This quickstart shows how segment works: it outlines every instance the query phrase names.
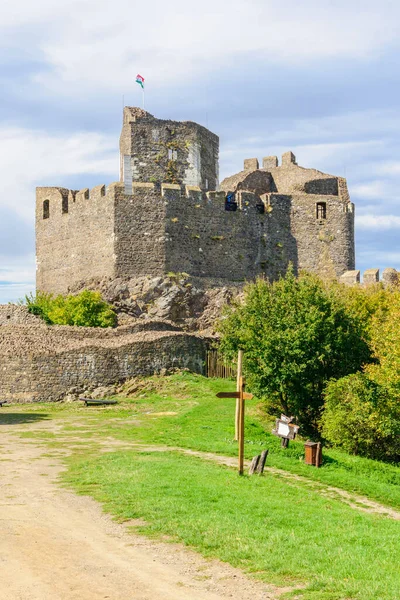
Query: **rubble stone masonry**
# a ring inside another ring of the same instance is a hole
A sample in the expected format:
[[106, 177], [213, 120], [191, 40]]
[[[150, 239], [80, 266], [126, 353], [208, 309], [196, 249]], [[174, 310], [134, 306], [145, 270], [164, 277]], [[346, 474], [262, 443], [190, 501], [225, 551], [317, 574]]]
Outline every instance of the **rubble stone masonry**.
[[112, 330], [93, 329], [62, 326], [30, 325], [0, 325], [0, 381], [1, 399], [13, 402], [60, 401], [69, 393], [80, 393], [100, 386], [122, 382], [134, 376], [158, 373], [164, 369], [185, 368], [198, 373], [204, 372], [207, 341], [200, 336], [166, 330], [164, 324], [143, 324], [144, 330], [140, 331], [141, 327], [124, 327]]

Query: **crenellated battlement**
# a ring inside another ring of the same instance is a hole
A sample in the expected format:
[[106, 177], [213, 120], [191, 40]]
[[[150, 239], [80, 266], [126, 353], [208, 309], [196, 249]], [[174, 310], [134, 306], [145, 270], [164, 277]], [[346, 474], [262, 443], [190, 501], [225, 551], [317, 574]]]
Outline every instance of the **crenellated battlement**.
[[[114, 202], [116, 198], [130, 200], [134, 206], [145, 196], [150, 195], [157, 201], [180, 203], [184, 206], [188, 201], [198, 203], [202, 205], [210, 204], [216, 207], [225, 207], [227, 194], [222, 191], [210, 191], [206, 192], [197, 186], [163, 183], [159, 186], [153, 182], [132, 182], [132, 194], [127, 194], [124, 185], [120, 182], [115, 182], [109, 185], [101, 184], [91, 189], [71, 190], [56, 187], [50, 188], [37, 188], [37, 220], [40, 220], [40, 216], [43, 212], [42, 220], [57, 218], [61, 215], [77, 215], [88, 212], [91, 208], [97, 210], [108, 202]], [[232, 197], [237, 206], [235, 211], [242, 211], [247, 214], [253, 209], [260, 213], [264, 212], [263, 207], [270, 205], [274, 194], [265, 194], [261, 196], [253, 192], [242, 190], [238, 190]], [[48, 208], [46, 217], [44, 208], [46, 203]], [[233, 211], [226, 211], [227, 219]]]
[[382, 273], [382, 277], [380, 277], [380, 269], [375, 268], [365, 270], [361, 282], [361, 274], [360, 270], [356, 270], [346, 271], [339, 279], [340, 282], [350, 286], [359, 285], [368, 285], [381, 283], [385, 286], [390, 285], [398, 285], [400, 282], [400, 273], [393, 268], [385, 268]]

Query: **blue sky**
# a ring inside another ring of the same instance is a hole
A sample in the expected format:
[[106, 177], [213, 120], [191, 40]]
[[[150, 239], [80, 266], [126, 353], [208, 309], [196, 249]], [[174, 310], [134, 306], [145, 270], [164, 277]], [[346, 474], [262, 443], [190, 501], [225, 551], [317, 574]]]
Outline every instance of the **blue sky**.
[[176, 0], [140, 3], [129, 0], [35, 0], [3, 5], [0, 17], [0, 176], [2, 181], [0, 200], [0, 303], [15, 300], [34, 289], [34, 219], [35, 185], [59, 185], [78, 189], [118, 180], [118, 144], [123, 96], [127, 105], [141, 105], [141, 88], [133, 82], [138, 71], [146, 78], [146, 108], [157, 117], [196, 121], [207, 126], [221, 137], [221, 178], [242, 169], [243, 158], [294, 152], [300, 165], [347, 177], [356, 212], [356, 237], [357, 269], [392, 266], [400, 270], [400, 112], [399, 56], [400, 52], [400, 3], [396, 0], [301, 0], [203, 0], [199, 3]]

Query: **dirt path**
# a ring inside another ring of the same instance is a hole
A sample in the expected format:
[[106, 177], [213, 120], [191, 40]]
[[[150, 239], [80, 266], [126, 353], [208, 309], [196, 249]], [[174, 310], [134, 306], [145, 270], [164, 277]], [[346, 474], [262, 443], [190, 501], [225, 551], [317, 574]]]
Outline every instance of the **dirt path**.
[[108, 598], [112, 600], [221, 600], [229, 598], [244, 600], [265, 600], [278, 598], [278, 591], [246, 577], [239, 571], [217, 561], [208, 561], [179, 545], [166, 543], [156, 543], [129, 532], [126, 526], [118, 524], [102, 513], [100, 506], [89, 498], [77, 496], [59, 487], [55, 481], [62, 468], [57, 458], [46, 456], [46, 448], [32, 441], [22, 440], [11, 434], [6, 425], [1, 427], [0, 489], [0, 600], [98, 600]]
[[[340, 501], [346, 504], [355, 510], [368, 513], [381, 515], [396, 520], [400, 520], [400, 512], [393, 508], [381, 504], [364, 496], [322, 483], [318, 481], [277, 468], [266, 466], [265, 471], [286, 479], [289, 482], [297, 482], [307, 487], [318, 491], [320, 495]], [[238, 461], [236, 457], [231, 457], [208, 452], [198, 451], [179, 447], [143, 444], [136, 442], [128, 444], [125, 442], [109, 438], [97, 441], [102, 451], [107, 452], [113, 451], [117, 449], [125, 449], [134, 448], [146, 451], [163, 452], [176, 451], [230, 467], [237, 468]], [[248, 469], [251, 461], [245, 459], [244, 464], [245, 468]]]

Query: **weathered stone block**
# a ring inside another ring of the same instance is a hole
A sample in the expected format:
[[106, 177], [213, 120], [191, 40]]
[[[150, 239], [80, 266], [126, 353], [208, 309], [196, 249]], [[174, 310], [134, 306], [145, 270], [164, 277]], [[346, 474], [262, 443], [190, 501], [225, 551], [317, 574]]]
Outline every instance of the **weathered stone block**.
[[379, 282], [379, 269], [369, 269], [364, 271], [363, 278], [363, 283], [366, 284], [373, 284]]
[[360, 271], [358, 270], [350, 270], [352, 271], [347, 271], [340, 276], [339, 281], [347, 285], [355, 285], [360, 283]]
[[244, 169], [245, 171], [249, 171], [258, 170], [259, 168], [259, 163], [257, 158], [250, 158], [244, 160]]
[[282, 155], [282, 165], [283, 167], [287, 166], [296, 165], [296, 157], [290, 150]]
[[275, 169], [278, 165], [278, 157], [276, 156], [264, 156], [263, 161], [263, 169]]
[[384, 285], [397, 285], [399, 282], [399, 273], [393, 268], [387, 268], [383, 270], [382, 277], [382, 281]]

